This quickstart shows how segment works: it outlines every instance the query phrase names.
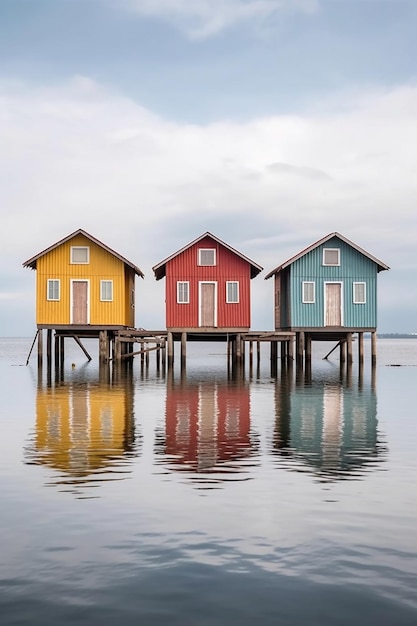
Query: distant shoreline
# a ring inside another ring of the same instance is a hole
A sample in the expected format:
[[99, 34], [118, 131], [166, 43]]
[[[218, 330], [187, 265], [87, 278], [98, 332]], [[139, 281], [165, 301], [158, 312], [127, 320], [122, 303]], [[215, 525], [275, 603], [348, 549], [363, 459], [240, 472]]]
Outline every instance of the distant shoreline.
[[379, 338], [398, 339], [403, 339], [401, 338], [408, 339], [417, 339], [417, 333], [415, 334], [399, 333], [377, 333], [377, 337]]

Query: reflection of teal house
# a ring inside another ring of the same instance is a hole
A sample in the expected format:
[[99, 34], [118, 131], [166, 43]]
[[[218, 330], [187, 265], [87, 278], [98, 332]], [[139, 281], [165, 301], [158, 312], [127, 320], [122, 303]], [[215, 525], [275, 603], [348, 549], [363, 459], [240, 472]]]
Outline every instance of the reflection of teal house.
[[323, 333], [376, 331], [377, 321], [377, 273], [390, 268], [367, 252], [338, 233], [334, 232], [319, 240], [277, 267], [268, 274], [265, 279], [275, 276], [275, 330], [311, 331]]
[[375, 393], [371, 388], [347, 388], [340, 384], [335, 382], [319, 386], [298, 387], [294, 390], [290, 390], [284, 385], [276, 387], [276, 418], [274, 442], [273, 446], [276, 453], [287, 459], [284, 466], [299, 472], [302, 467], [306, 467], [315, 474], [326, 480], [356, 478], [373, 469], [378, 468], [386, 456], [386, 447], [378, 440], [377, 401]]

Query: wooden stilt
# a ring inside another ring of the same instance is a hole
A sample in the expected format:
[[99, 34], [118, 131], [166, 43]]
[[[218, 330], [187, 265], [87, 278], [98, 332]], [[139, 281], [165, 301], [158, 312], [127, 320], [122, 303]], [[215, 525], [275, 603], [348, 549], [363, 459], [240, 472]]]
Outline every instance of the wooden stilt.
[[168, 367], [172, 367], [174, 360], [174, 347], [173, 334], [172, 332], [168, 332], [167, 337], [167, 346], [168, 356], [167, 354], [168, 360]]
[[375, 331], [374, 330], [371, 334], [371, 362], [374, 366], [376, 364], [377, 354], [377, 336]]
[[182, 368], [184, 364], [185, 365], [186, 360], [187, 342], [187, 334], [188, 333], [185, 332], [181, 333], [181, 366]]
[[164, 340], [162, 344], [162, 369], [164, 373], [166, 369], [166, 341]]
[[56, 334], [55, 333], [54, 342], [54, 362], [55, 370], [59, 369], [60, 361], [60, 336]]
[[352, 337], [353, 333], [349, 332], [346, 334], [346, 338], [347, 358], [347, 362], [349, 365], [352, 364], [353, 360], [352, 343]]
[[304, 355], [305, 343], [304, 339], [305, 339], [303, 330], [296, 333], [296, 357], [297, 363], [302, 363], [303, 361]]
[[359, 331], [358, 336], [358, 359], [360, 365], [364, 362], [364, 333]]
[[289, 361], [293, 361], [294, 357], [294, 342], [293, 340], [289, 340], [288, 343], [288, 357]]
[[102, 363], [106, 363], [108, 358], [108, 349], [107, 345], [108, 341], [107, 331], [100, 331], [99, 336], [99, 362]]
[[64, 336], [61, 336], [60, 339], [60, 366], [61, 372], [63, 372], [65, 355], [64, 338], [65, 340]]
[[305, 333], [305, 360], [310, 362], [310, 367], [311, 365], [312, 351], [312, 343], [311, 336], [308, 332], [306, 335]]
[[259, 368], [260, 364], [260, 341], [257, 341], [257, 368]]
[[341, 364], [346, 362], [346, 341], [341, 341], [339, 342], [340, 350], [340, 362]]
[[236, 359], [237, 363], [241, 364], [242, 355], [242, 351], [241, 336], [239, 332], [236, 337]]
[[43, 330], [39, 328], [38, 333], [38, 367], [42, 369], [43, 361]]

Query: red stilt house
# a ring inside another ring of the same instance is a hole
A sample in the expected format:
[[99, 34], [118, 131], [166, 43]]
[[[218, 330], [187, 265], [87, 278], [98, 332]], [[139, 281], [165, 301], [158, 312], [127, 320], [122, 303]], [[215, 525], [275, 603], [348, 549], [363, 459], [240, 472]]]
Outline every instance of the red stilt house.
[[195, 332], [236, 333], [248, 331], [251, 323], [251, 310], [250, 281], [261, 272], [263, 268], [207, 231], [196, 239], [153, 267], [156, 280], [166, 277], [166, 327], [169, 332]]

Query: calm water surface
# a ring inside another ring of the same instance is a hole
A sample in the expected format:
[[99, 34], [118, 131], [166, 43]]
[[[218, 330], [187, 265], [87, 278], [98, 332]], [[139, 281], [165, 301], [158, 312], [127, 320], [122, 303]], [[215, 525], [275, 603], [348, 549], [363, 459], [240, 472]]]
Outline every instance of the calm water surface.
[[1, 436], [0, 441], [0, 625], [46, 626], [137, 624], [168, 625], [346, 625], [417, 625], [417, 424], [415, 403], [417, 378], [417, 340], [379, 340], [376, 372], [366, 361], [362, 372], [341, 373], [336, 351], [327, 362], [321, 359], [330, 345], [315, 346], [311, 377], [279, 370], [276, 379], [270, 376], [267, 352], [262, 354], [260, 369], [238, 381], [228, 379], [223, 344], [191, 344], [186, 373], [175, 369], [171, 376], [158, 373], [152, 356], [148, 370], [136, 359], [131, 374], [113, 380], [85, 359], [78, 347], [68, 345], [64, 376], [38, 376], [35, 357], [24, 367], [32, 339], [0, 339]]

